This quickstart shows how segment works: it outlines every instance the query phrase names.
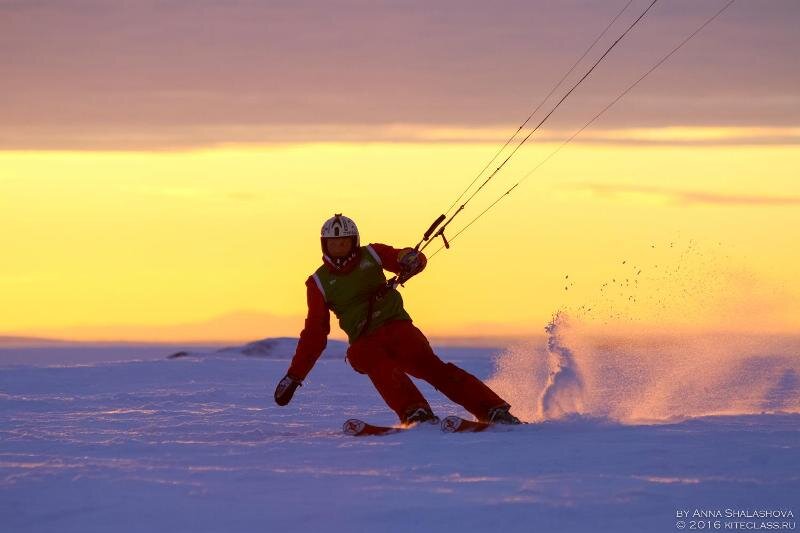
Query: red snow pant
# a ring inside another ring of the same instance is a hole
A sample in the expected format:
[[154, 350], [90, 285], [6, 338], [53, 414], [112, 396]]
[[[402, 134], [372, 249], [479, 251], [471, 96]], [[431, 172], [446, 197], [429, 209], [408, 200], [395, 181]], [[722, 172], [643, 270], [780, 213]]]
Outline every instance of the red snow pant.
[[453, 364], [443, 362], [433, 351], [425, 335], [409, 320], [396, 320], [381, 326], [374, 331], [355, 340], [347, 352], [347, 357], [354, 370], [369, 377], [381, 396], [391, 409], [395, 411], [402, 422], [417, 408], [431, 409], [429, 405], [407, 374], [425, 380], [455, 403], [460, 404], [480, 420], [486, 420], [490, 409], [508, 404], [476, 377]]

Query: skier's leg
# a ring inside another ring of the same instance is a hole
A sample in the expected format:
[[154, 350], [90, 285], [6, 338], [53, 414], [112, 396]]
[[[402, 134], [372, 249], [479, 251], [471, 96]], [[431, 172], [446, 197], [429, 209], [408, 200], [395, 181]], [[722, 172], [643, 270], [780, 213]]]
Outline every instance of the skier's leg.
[[479, 379], [454, 364], [443, 362], [433, 351], [427, 339], [422, 332], [409, 321], [391, 322], [393, 341], [390, 345], [390, 352], [401, 369], [415, 377], [425, 380], [454, 402], [461, 405], [480, 420], [486, 420], [491, 409], [509, 405]]
[[396, 412], [401, 422], [405, 422], [408, 415], [419, 408], [431, 410], [430, 406], [421, 393], [408, 376], [396, 365], [382, 345], [373, 336], [358, 340], [348, 349], [347, 358], [354, 370], [368, 376], [382, 398], [391, 409]]

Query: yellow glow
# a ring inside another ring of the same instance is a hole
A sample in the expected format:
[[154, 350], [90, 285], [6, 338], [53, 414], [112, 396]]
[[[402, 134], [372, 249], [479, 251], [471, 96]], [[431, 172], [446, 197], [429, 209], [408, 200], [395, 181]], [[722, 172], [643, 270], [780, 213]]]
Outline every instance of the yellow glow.
[[[0, 152], [0, 295], [0, 334], [50, 335], [75, 338], [188, 339], [238, 339], [298, 334], [305, 310], [305, 279], [319, 264], [318, 231], [322, 221], [335, 212], [343, 212], [358, 222], [364, 241], [413, 246], [429, 223], [453, 202], [497, 148], [495, 143], [341, 144], [278, 145], [177, 152]], [[408, 310], [427, 333], [460, 335], [539, 332], [557, 308], [601, 302], [600, 286], [636, 262], [663, 261], [664, 267], [680, 264], [680, 251], [695, 241], [693, 274], [660, 283], [654, 269], [648, 270], [651, 293], [672, 291], [666, 307], [641, 294], [638, 304], [627, 303], [622, 318], [659, 326], [679, 324], [708, 329], [738, 328], [797, 332], [800, 327], [800, 252], [796, 244], [800, 204], [759, 204], [762, 198], [799, 196], [800, 149], [795, 146], [640, 146], [618, 145], [569, 145], [431, 262], [427, 271], [402, 289]], [[539, 162], [557, 144], [540, 144], [524, 149], [452, 225], [459, 228]], [[658, 139], [735, 136], [743, 132], [687, 132], [663, 131]], [[671, 192], [715, 193], [709, 201]]]

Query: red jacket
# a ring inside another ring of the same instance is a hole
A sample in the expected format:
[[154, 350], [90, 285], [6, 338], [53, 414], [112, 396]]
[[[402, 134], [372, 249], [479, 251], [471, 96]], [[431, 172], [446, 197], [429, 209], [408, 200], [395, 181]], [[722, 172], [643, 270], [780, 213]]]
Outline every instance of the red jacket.
[[[303, 380], [317, 361], [327, 344], [327, 338], [330, 332], [330, 312], [325, 302], [324, 297], [311, 275], [305, 282], [306, 287], [308, 311], [304, 326], [295, 353], [287, 373], [296, 379]], [[398, 261], [398, 256], [401, 250], [384, 244], [374, 243], [369, 244], [379, 256], [383, 269], [396, 274], [401, 272], [401, 267]], [[421, 259], [425, 262], [424, 255], [420, 253]]]

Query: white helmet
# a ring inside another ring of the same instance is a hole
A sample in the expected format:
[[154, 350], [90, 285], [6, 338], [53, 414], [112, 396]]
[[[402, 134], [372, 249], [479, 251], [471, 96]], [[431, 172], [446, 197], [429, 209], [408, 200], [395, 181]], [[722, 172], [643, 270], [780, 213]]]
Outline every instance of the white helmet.
[[[346, 270], [353, 261], [359, 254], [360, 242], [360, 238], [357, 226], [353, 220], [338, 213], [324, 223], [321, 229], [321, 246], [324, 258], [327, 263], [339, 270]], [[328, 238], [350, 237], [352, 242], [351, 251], [347, 256], [343, 257], [334, 258], [329, 255], [326, 244]]]
[[340, 213], [335, 215], [324, 223], [321, 230], [321, 238], [333, 238], [351, 236], [356, 238], [355, 247], [360, 246], [360, 239], [358, 229], [354, 221]]

